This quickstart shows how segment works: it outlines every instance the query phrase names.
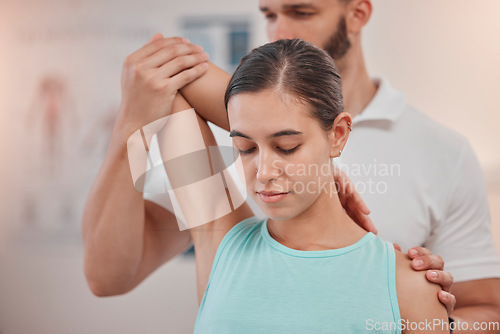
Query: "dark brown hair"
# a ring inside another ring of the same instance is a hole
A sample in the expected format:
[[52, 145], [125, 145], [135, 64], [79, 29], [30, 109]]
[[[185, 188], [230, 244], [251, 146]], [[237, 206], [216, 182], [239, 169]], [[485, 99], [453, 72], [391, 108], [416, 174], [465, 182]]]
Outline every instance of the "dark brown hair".
[[337, 115], [343, 111], [343, 103], [340, 77], [333, 60], [325, 51], [301, 39], [283, 39], [275, 42], [266, 44], [253, 50], [241, 60], [229, 83], [225, 93], [225, 104], [226, 108], [231, 97], [236, 94], [247, 92], [257, 92], [274, 89], [285, 95], [297, 99], [310, 107], [311, 115], [318, 120], [324, 130], [330, 130]]

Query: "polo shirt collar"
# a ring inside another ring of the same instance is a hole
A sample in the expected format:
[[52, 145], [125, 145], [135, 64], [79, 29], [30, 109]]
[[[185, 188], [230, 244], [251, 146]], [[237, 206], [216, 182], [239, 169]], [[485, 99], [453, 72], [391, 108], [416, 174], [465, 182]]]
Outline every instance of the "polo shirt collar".
[[401, 115], [404, 110], [406, 102], [405, 101], [405, 96], [403, 93], [396, 90], [392, 87], [386, 79], [380, 78], [373, 78], [372, 80], [379, 86], [374, 97], [362, 112], [354, 117], [353, 118], [353, 123], [357, 123], [362, 121], [383, 120], [394, 122]]

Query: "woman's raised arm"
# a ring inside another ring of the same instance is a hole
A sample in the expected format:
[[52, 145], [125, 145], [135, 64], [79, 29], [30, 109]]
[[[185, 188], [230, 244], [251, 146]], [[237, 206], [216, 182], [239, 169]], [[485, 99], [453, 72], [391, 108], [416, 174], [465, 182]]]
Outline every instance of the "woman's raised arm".
[[180, 92], [189, 103], [203, 119], [207, 120], [228, 131], [229, 131], [229, 125], [224, 104], [224, 95], [231, 76], [220, 68], [209, 62], [208, 70], [205, 74], [181, 89]]

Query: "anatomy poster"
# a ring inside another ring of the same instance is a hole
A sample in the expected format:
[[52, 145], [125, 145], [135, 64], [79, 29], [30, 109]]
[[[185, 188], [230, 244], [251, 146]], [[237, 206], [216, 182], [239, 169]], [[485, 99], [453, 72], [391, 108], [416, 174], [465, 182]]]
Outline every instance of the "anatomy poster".
[[39, 12], [28, 19], [9, 22], [9, 31], [5, 33], [7, 46], [3, 52], [7, 52], [11, 63], [9, 70], [10, 93], [4, 109], [13, 128], [13, 141], [17, 144], [11, 163], [12, 205], [9, 209], [9, 231], [14, 241], [29, 242], [79, 241], [81, 216], [88, 192], [105, 155], [120, 102], [120, 78], [123, 61], [128, 54], [140, 47], [159, 29], [146, 21], [140, 21], [100, 19], [99, 11], [84, 11], [80, 2], [65, 4], [64, 14], [47, 5], [36, 8], [26, 8], [24, 15], [28, 17], [30, 12]]

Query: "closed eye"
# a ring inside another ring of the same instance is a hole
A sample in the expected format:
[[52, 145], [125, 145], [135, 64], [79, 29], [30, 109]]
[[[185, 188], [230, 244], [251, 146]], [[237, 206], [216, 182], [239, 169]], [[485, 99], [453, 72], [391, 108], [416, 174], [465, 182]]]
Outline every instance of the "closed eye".
[[300, 145], [297, 145], [297, 146], [291, 149], [286, 149], [278, 148], [282, 153], [287, 155], [290, 154], [294, 153], [296, 151]]
[[251, 154], [255, 149], [255, 147], [252, 148], [247, 150], [239, 150], [239, 153], [242, 155]]

